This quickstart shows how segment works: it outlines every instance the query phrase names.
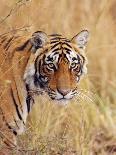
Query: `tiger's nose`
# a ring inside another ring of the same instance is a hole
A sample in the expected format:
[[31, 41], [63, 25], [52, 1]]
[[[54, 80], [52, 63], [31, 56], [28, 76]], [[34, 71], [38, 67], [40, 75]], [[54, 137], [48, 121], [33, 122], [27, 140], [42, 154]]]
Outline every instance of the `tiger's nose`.
[[60, 94], [64, 96], [66, 95], [71, 91], [68, 89], [57, 89]]

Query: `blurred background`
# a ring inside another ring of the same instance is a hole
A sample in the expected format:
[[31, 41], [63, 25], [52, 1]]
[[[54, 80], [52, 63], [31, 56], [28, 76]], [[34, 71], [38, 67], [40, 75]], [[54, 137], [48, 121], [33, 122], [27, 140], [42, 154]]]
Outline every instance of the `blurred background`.
[[[55, 33], [59, 33], [64, 35], [69, 38], [71, 38], [79, 32], [84, 29], [88, 29], [90, 32], [90, 40], [87, 47], [88, 67], [88, 74], [85, 79], [86, 83], [84, 87], [91, 92], [97, 95], [98, 100], [94, 102], [95, 104], [88, 108], [88, 104], [85, 103], [83, 108], [87, 114], [92, 112], [91, 116], [85, 116], [84, 118], [86, 129], [81, 130], [81, 138], [85, 139], [85, 130], [89, 129], [87, 130], [90, 132], [86, 134], [89, 135], [89, 144], [79, 141], [79, 137], [73, 136], [77, 138], [76, 140], [69, 136], [68, 132], [66, 132], [69, 137], [68, 141], [71, 142], [71, 138], [74, 144], [74, 150], [78, 150], [79, 147], [82, 152], [75, 153], [76, 155], [80, 153], [81, 154], [86, 155], [86, 154], [90, 155], [90, 146], [96, 150], [94, 153], [103, 154], [107, 150], [105, 146], [107, 145], [104, 134], [107, 135], [109, 134], [105, 130], [110, 131], [110, 141], [111, 146], [115, 144], [115, 152], [116, 150], [116, 138], [114, 141], [114, 132], [113, 132], [116, 128], [116, 0], [63, 0], [9, 0], [0, 0], [0, 34], [11, 31], [17, 29], [21, 29], [25, 31], [33, 32], [39, 30], [44, 31], [48, 34]], [[46, 130], [53, 128], [55, 120], [59, 125], [62, 118], [66, 118], [70, 117], [72, 123], [74, 124], [68, 123], [70, 124], [72, 128], [68, 127], [77, 134], [77, 128], [80, 127], [76, 118], [81, 118], [80, 114], [82, 113], [81, 109], [77, 105], [70, 106], [61, 112], [62, 108], [57, 107], [56, 111], [60, 110], [59, 111], [60, 115], [56, 112], [56, 114], [53, 113], [55, 107], [50, 108], [52, 105], [45, 105], [44, 109], [40, 104], [39, 112], [36, 111], [37, 115], [36, 120], [43, 120], [43, 117], [37, 116], [44, 111], [45, 121], [43, 127], [44, 128], [47, 120], [47, 125]], [[95, 138], [98, 132], [101, 138], [103, 136], [103, 139], [99, 142], [103, 141], [103, 145], [97, 149], [93, 147], [92, 142], [95, 141], [91, 137], [92, 133]], [[32, 125], [35, 133], [35, 128], [37, 129], [37, 132], [43, 133], [44, 129], [42, 129], [42, 132], [34, 126], [37, 126], [37, 122]], [[97, 123], [97, 131], [92, 131], [89, 125], [93, 122], [92, 129], [95, 128]], [[57, 118], [59, 115], [59, 119], [54, 119], [52, 123], [50, 123], [52, 117]], [[60, 147], [59, 145], [57, 146], [52, 146], [56, 150]], [[109, 151], [108, 155], [115, 153], [114, 151]], [[57, 134], [60, 130], [57, 125]], [[48, 113], [49, 109], [53, 109], [49, 113], [49, 118]], [[70, 114], [70, 108], [74, 112]], [[62, 130], [64, 131], [64, 127], [67, 123], [63, 126]], [[77, 122], [78, 127], [74, 126]], [[33, 118], [31, 123], [35, 121]], [[38, 127], [42, 128], [42, 124]], [[47, 131], [47, 135], [51, 133]], [[103, 134], [101, 137], [101, 131], [103, 131], [102, 134]], [[89, 120], [92, 118], [93, 116], [93, 120]], [[65, 146], [64, 142], [62, 146]], [[75, 111], [75, 106], [77, 108]], [[112, 132], [113, 136], [111, 136]], [[43, 145], [43, 141], [41, 144]], [[69, 154], [71, 155], [71, 151]], [[52, 154], [55, 155], [55, 153]]]

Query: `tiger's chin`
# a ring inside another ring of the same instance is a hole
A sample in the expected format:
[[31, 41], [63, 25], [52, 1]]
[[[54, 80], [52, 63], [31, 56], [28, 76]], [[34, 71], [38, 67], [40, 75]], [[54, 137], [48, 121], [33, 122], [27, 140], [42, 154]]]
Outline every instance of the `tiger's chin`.
[[72, 99], [74, 97], [60, 97], [62, 98], [56, 97], [51, 97], [51, 96], [49, 97], [53, 100], [60, 101], [66, 101]]
[[70, 103], [70, 99], [60, 99], [58, 100], [54, 99], [55, 104], [62, 105], [64, 106]]

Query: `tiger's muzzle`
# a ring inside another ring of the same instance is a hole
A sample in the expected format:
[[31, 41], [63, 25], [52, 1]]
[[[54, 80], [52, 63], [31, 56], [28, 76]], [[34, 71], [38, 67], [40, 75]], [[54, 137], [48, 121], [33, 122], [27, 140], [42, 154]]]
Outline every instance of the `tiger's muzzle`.
[[49, 88], [48, 95], [49, 95], [51, 99], [56, 100], [69, 100], [73, 98], [76, 94], [77, 90], [76, 92], [76, 89], [72, 90], [66, 89], [59, 90], [58, 88], [56, 91], [54, 91], [50, 89]]

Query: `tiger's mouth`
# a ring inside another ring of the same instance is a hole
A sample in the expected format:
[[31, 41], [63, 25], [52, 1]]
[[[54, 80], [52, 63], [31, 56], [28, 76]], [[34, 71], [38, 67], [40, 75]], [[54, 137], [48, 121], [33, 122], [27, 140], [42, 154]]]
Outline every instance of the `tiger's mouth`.
[[70, 100], [71, 99], [75, 96], [77, 91], [76, 90], [75, 88], [74, 90], [66, 91], [67, 90], [63, 91], [65, 90], [61, 91], [58, 90], [54, 91], [52, 90], [51, 92], [49, 89], [48, 93], [49, 97], [53, 100], [62, 101]]

